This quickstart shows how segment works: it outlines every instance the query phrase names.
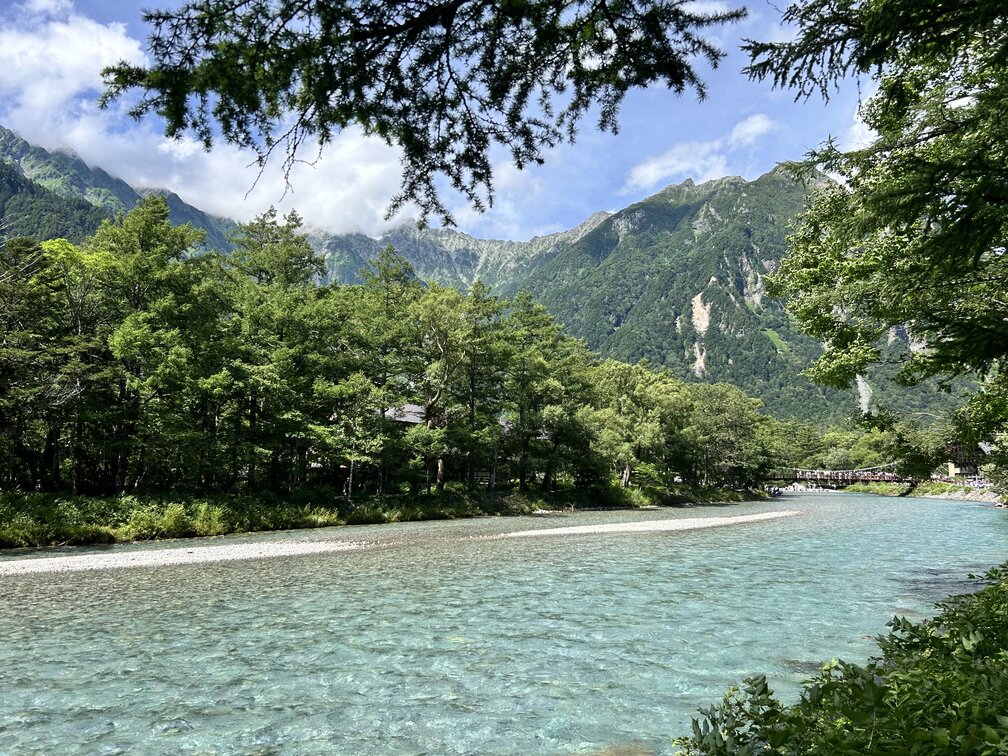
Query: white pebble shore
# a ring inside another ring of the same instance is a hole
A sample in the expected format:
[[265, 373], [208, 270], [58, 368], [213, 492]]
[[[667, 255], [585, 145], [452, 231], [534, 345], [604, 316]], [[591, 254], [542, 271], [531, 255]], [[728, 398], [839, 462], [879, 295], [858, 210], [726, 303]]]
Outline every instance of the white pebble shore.
[[[95, 553], [69, 556], [0, 560], [0, 577], [45, 573], [55, 573], [224, 562], [350, 551], [365, 548], [368, 544], [361, 542], [312, 540], [308, 541], [282, 541], [126, 551], [117, 553]], [[618, 533], [679, 531], [709, 528], [769, 520], [801, 514], [801, 510], [782, 510], [758, 514], [723, 517], [708, 517], [562, 527], [519, 531], [484, 537], [492, 539]]]
[[513, 532], [500, 535], [498, 538], [512, 538], [617, 533], [655, 532], [692, 530], [755, 522], [799, 515], [801, 510], [780, 510], [765, 513], [724, 517], [711, 517], [645, 521], [641, 522], [619, 523], [549, 528]]
[[316, 540], [312, 541], [281, 541], [181, 548], [140, 550], [117, 553], [97, 553], [69, 556], [20, 559], [0, 562], [0, 576], [146, 567], [151, 567], [284, 557], [346, 551], [363, 548], [366, 544], [356, 542]]

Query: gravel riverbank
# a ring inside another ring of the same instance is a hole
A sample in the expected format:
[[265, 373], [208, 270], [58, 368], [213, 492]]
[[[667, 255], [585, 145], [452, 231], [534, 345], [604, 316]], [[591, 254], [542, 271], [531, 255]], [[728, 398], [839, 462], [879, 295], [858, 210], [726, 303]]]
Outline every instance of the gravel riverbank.
[[942, 499], [960, 501], [973, 501], [1001, 505], [1002, 499], [1001, 495], [988, 489], [972, 489], [966, 490], [941, 493], [926, 493], [912, 494], [921, 498]]
[[591, 525], [538, 529], [502, 534], [493, 538], [513, 538], [615, 533], [654, 532], [692, 530], [777, 519], [801, 514], [801, 510], [781, 510], [779, 511], [748, 515], [661, 520], [638, 522]]
[[[23, 558], [0, 561], [0, 577], [36, 574], [181, 565], [273, 558], [350, 551], [365, 548], [369, 545], [363, 542], [323, 540], [294, 541], [285, 540], [221, 545], [139, 550], [47, 557]], [[503, 533], [488, 538], [511, 538], [694, 530], [763, 521], [798, 515], [800, 510], [782, 510], [757, 514], [720, 517], [703, 517], [549, 528]]]
[[21, 559], [0, 562], [0, 576], [68, 572], [193, 564], [271, 558], [348, 551], [363, 548], [367, 544], [354, 542], [317, 540], [313, 541], [280, 541], [185, 548], [157, 549], [116, 553], [97, 553], [68, 556]]

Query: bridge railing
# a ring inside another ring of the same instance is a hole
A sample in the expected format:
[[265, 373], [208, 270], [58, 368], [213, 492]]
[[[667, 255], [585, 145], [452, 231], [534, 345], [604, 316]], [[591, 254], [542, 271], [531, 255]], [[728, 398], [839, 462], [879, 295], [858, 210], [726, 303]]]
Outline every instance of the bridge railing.
[[898, 483], [909, 482], [907, 478], [891, 470], [829, 470], [807, 469], [785, 469], [775, 471], [773, 478], [775, 480], [817, 483], [827, 483], [888, 482]]

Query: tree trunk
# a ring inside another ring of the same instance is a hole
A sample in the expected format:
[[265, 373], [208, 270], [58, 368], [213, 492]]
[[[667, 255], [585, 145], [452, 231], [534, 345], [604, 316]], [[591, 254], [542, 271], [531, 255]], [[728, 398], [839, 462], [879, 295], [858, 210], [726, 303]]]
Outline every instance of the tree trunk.
[[121, 405], [128, 419], [123, 420], [115, 434], [116, 446], [114, 481], [114, 488], [116, 493], [125, 493], [128, 468], [132, 449], [132, 439], [136, 432], [136, 422], [133, 416], [134, 408], [129, 406], [130, 400], [123, 380], [120, 391]]
[[256, 444], [257, 422], [257, 400], [254, 393], [250, 396], [249, 409], [249, 450], [248, 465], [247, 484], [250, 490], [255, 487], [256, 479]]
[[553, 490], [556, 473], [557, 461], [557, 453], [559, 442], [554, 439], [550, 458], [545, 471], [540, 491], [546, 493]]
[[523, 405], [519, 405], [520, 450], [519, 457], [518, 475], [519, 491], [526, 492], [528, 487], [527, 482], [530, 438], [526, 429], [527, 417], [526, 409]]
[[469, 396], [468, 417], [470, 433], [470, 447], [467, 451], [466, 456], [466, 475], [467, 489], [471, 492], [475, 490], [475, 472], [473, 460], [473, 449], [476, 425], [475, 415], [476, 399], [476, 367], [474, 359], [470, 364], [469, 377]]
[[295, 483], [295, 487], [299, 487], [305, 485], [307, 481], [308, 469], [308, 454], [307, 445], [301, 441], [295, 443], [297, 463], [297, 469]]
[[81, 465], [81, 438], [83, 431], [83, 423], [79, 407], [77, 408], [72, 442], [71, 446], [73, 459], [72, 464], [72, 478], [71, 491], [73, 495], [78, 495], [80, 491]]
[[525, 493], [528, 489], [527, 481], [528, 473], [528, 464], [529, 454], [527, 441], [523, 439], [520, 452], [519, 459], [518, 473], [519, 491]]
[[49, 425], [47, 431], [45, 445], [42, 457], [42, 465], [46, 482], [46, 487], [52, 490], [59, 490], [61, 486], [60, 464], [61, 458], [61, 428], [59, 423], [54, 422]]
[[381, 447], [376, 483], [376, 492], [379, 497], [384, 493], [385, 480], [387, 475], [386, 445], [386, 408], [383, 403], [380, 411], [379, 428], [379, 442]]

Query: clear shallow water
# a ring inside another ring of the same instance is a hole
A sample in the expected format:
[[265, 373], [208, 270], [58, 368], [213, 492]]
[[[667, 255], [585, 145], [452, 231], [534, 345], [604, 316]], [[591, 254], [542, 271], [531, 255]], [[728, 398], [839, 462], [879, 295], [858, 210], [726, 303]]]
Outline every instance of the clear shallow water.
[[[725, 508], [591, 513], [545, 518], [507, 518], [299, 532], [298, 539], [334, 538], [375, 543], [367, 550], [258, 561], [0, 578], [0, 753], [470, 753], [671, 752], [671, 738], [688, 730], [690, 716], [744, 676], [763, 671], [787, 701], [821, 660], [836, 656], [861, 662], [877, 648], [862, 636], [883, 632], [893, 613], [916, 618], [929, 614], [934, 601], [969, 586], [964, 577], [1008, 558], [1008, 512], [968, 503], [823, 494]], [[802, 509], [800, 517], [695, 531], [603, 534], [543, 538], [485, 539], [480, 536], [537, 528], [758, 513], [777, 509]], [[209, 540], [213, 544], [292, 538], [287, 533]]]

